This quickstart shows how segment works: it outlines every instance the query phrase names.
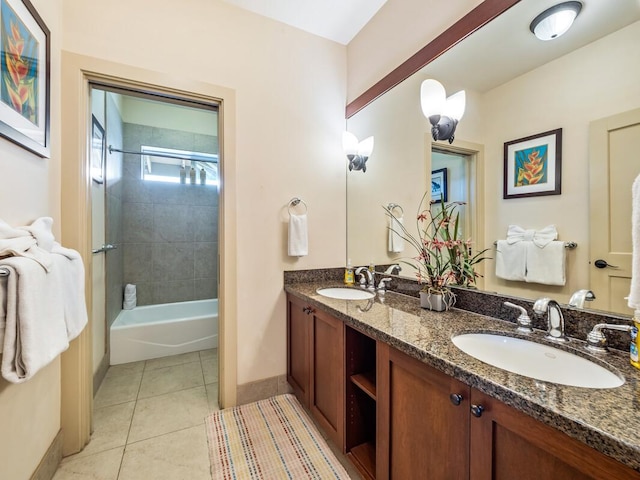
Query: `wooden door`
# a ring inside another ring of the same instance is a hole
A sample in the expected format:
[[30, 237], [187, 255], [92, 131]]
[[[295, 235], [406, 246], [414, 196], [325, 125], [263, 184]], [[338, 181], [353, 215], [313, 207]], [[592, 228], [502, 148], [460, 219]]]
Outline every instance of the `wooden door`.
[[[469, 440], [469, 387], [423, 363], [418, 361], [391, 347], [380, 344], [378, 354], [378, 422], [376, 479], [417, 480], [448, 480], [467, 479], [469, 470], [468, 456]], [[455, 398], [453, 403], [451, 395], [461, 395]]]
[[287, 307], [287, 381], [292, 388], [294, 394], [303, 405], [308, 408], [310, 396], [310, 325], [311, 321], [308, 312], [308, 306], [300, 300], [292, 296], [288, 296]]
[[[595, 293], [596, 299], [592, 304], [593, 308], [625, 314], [633, 313], [627, 305], [625, 298], [629, 293], [631, 274], [631, 185], [640, 172], [640, 109], [592, 122], [590, 126], [589, 166], [590, 170], [590, 253], [591, 272], [589, 288]], [[596, 260], [603, 260], [614, 267], [596, 268]]]
[[342, 451], [344, 443], [344, 400], [345, 396], [344, 359], [344, 323], [337, 319], [323, 312], [312, 310], [311, 335], [311, 358], [310, 409], [313, 416], [330, 438]]
[[471, 415], [470, 426], [470, 480], [538, 480], [545, 479], [584, 480], [593, 479], [608, 480], [639, 479], [640, 474], [559, 431], [540, 422], [517, 410], [474, 389], [471, 389], [471, 406], [484, 408], [480, 416]]

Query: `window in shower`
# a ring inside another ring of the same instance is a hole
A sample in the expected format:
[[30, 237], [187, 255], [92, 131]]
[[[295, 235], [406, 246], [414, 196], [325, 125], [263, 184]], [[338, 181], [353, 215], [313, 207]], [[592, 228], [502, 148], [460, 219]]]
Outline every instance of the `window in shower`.
[[195, 183], [201, 185], [203, 180], [205, 185], [219, 186], [218, 155], [214, 154], [148, 146], [141, 146], [141, 178], [146, 181], [173, 183], [190, 183], [190, 170], [194, 169], [196, 174]]

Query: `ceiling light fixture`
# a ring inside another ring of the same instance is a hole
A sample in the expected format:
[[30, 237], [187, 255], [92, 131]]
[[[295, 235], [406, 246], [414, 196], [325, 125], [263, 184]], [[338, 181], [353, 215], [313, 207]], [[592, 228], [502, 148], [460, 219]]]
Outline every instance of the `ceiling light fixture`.
[[555, 39], [567, 32], [580, 12], [582, 7], [582, 3], [578, 1], [568, 1], [556, 5], [544, 11], [534, 18], [530, 25], [531, 32], [540, 40], [546, 41]]
[[361, 170], [366, 173], [366, 161], [372, 152], [374, 144], [374, 137], [370, 136], [359, 143], [356, 136], [346, 131], [343, 134], [343, 150], [349, 161], [349, 170]]
[[424, 115], [430, 122], [432, 126], [432, 136], [434, 141], [441, 140], [447, 140], [452, 144], [457, 124], [464, 114], [466, 103], [466, 95], [464, 90], [458, 92], [447, 98], [445, 90], [441, 83], [433, 79], [429, 79], [422, 82], [420, 94], [421, 102], [421, 107]]

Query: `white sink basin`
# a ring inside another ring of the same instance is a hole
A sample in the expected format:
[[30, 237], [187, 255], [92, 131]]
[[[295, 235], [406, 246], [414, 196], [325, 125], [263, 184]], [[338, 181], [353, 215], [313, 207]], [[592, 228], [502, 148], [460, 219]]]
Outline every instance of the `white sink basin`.
[[521, 339], [493, 334], [472, 333], [454, 336], [452, 340], [455, 345], [464, 352], [484, 362], [507, 371], [540, 380], [564, 385], [591, 388], [615, 388], [624, 384], [624, 378], [587, 359], [562, 350], [545, 345]]
[[376, 295], [372, 292], [361, 289], [351, 288], [334, 287], [336, 288], [326, 288], [318, 289], [317, 293], [323, 296], [336, 299], [353, 300], [364, 300], [373, 298]]

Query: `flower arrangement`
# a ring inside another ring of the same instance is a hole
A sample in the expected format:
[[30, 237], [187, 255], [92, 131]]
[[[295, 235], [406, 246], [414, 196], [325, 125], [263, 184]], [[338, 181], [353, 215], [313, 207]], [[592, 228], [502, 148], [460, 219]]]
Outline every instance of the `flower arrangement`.
[[[475, 270], [475, 266], [487, 258], [483, 255], [489, 250], [485, 249], [475, 254], [471, 251], [472, 239], [461, 240], [460, 213], [458, 209], [465, 202], [452, 202], [447, 204], [443, 201], [431, 203], [428, 208], [422, 209], [428, 192], [423, 196], [418, 208], [418, 213], [416, 218], [417, 236], [413, 234], [399, 221], [391, 223], [399, 229], [389, 227], [392, 231], [414, 247], [418, 255], [410, 261], [402, 261], [415, 268], [418, 282], [424, 285], [422, 291], [431, 294], [438, 294], [448, 298], [445, 301], [447, 310], [456, 301], [448, 286], [453, 285], [470, 287], [475, 286], [476, 279], [480, 276]], [[387, 215], [397, 220], [393, 212], [385, 208]], [[440, 208], [433, 208], [436, 204]]]

